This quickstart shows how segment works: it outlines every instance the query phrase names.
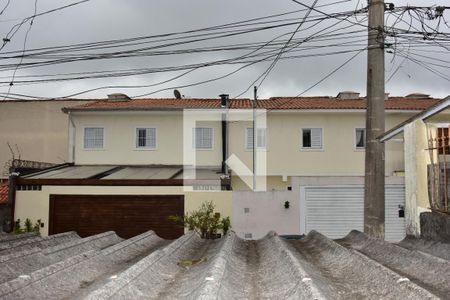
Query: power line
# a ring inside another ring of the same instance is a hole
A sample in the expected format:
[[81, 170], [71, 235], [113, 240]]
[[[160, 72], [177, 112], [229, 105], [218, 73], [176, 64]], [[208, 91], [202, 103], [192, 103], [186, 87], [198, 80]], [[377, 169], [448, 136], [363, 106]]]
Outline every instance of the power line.
[[[9, 85], [8, 92], [4, 99], [8, 98], [7, 97], [10, 92], [13, 85], [17, 70], [20, 66], [22, 63], [23, 59], [22, 57], [14, 70], [11, 81]], [[28, 37], [29, 34], [34, 23], [34, 18], [36, 17], [34, 17], [30, 20], [30, 24], [28, 30], [27, 30], [24, 38], [23, 47], [23, 53], [24, 53], [26, 49], [26, 45]], [[36, 15], [37, 9], [37, 4], [38, 0], [35, 0], [34, 5], [34, 15]]]

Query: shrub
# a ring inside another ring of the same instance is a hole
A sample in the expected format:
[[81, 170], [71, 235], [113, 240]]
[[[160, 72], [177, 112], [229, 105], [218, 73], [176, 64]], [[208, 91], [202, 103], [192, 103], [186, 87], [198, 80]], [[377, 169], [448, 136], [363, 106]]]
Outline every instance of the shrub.
[[24, 224], [24, 228], [22, 228], [21, 221], [22, 220], [18, 219], [14, 222], [14, 227], [12, 233], [13, 234], [19, 234], [33, 232], [37, 234], [38, 235], [40, 235], [40, 231], [41, 225], [42, 223], [40, 219], [36, 221], [37, 222], [33, 225], [32, 221], [28, 218], [27, 217]]
[[201, 238], [206, 239], [212, 239], [220, 237], [220, 231], [224, 236], [228, 232], [231, 227], [230, 217], [222, 218], [219, 212], [214, 212], [215, 206], [212, 201], [208, 201], [203, 203], [199, 209], [190, 213], [187, 213], [183, 216], [170, 216], [169, 219], [183, 227], [188, 228], [188, 230], [196, 232]]

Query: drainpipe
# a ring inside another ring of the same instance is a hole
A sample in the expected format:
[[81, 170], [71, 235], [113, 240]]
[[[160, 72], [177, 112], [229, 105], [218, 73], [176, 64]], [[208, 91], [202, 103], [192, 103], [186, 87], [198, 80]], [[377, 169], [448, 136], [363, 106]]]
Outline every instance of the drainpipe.
[[222, 160], [221, 171], [226, 175], [230, 174], [228, 168], [226, 164], [226, 160], [228, 156], [228, 142], [229, 144], [228, 138], [229, 140], [228, 119], [229, 107], [230, 103], [228, 94], [223, 94], [219, 95], [221, 98], [221, 107], [227, 110], [226, 111], [225, 113], [222, 113], [222, 119], [221, 123], [222, 129]]
[[69, 122], [69, 162], [74, 163], [75, 161], [75, 144], [76, 130], [75, 125], [72, 118], [71, 112], [69, 110], [68, 114]]
[[10, 217], [9, 224], [6, 225], [9, 227], [7, 231], [12, 232], [15, 221], [15, 211], [16, 193], [17, 179], [20, 173], [12, 172], [9, 177], [9, 181], [8, 182], [9, 186], [8, 197], [8, 202], [10, 206]]

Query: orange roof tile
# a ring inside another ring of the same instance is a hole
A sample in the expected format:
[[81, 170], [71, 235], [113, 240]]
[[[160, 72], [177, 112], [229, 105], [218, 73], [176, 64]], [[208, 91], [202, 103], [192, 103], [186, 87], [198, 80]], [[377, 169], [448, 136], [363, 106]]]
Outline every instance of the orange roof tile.
[[9, 188], [8, 184], [0, 184], [0, 204], [6, 204], [8, 202]]
[[[162, 110], [179, 109], [212, 109], [221, 107], [221, 99], [171, 99], [138, 99], [127, 101], [117, 101], [101, 100], [63, 109], [65, 111], [116, 110], [147, 110], [158, 109]], [[270, 110], [281, 110], [298, 109], [302, 110], [319, 109], [365, 109], [367, 101], [363, 98], [357, 99], [347, 100], [330, 97], [276, 97], [257, 101], [257, 107]], [[386, 110], [424, 110], [437, 103], [440, 99], [431, 98], [421, 99], [413, 99], [402, 97], [390, 97], [385, 103]], [[252, 100], [248, 99], [232, 99], [230, 102], [230, 108], [235, 109], [247, 109], [252, 108]]]

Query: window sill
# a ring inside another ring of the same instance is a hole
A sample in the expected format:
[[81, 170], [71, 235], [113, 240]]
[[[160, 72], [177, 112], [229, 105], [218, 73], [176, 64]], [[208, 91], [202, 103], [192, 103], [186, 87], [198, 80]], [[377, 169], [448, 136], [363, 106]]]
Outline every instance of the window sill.
[[300, 148], [300, 151], [303, 152], [323, 152], [326, 150], [323, 148]]
[[108, 149], [102, 148], [84, 148], [81, 150], [86, 151], [105, 151]]
[[[268, 149], [262, 148], [258, 148], [257, 147], [256, 152], [268, 152]], [[245, 152], [253, 152], [253, 149], [245, 149]]]
[[158, 151], [158, 148], [135, 148], [132, 150], [137, 151]]

